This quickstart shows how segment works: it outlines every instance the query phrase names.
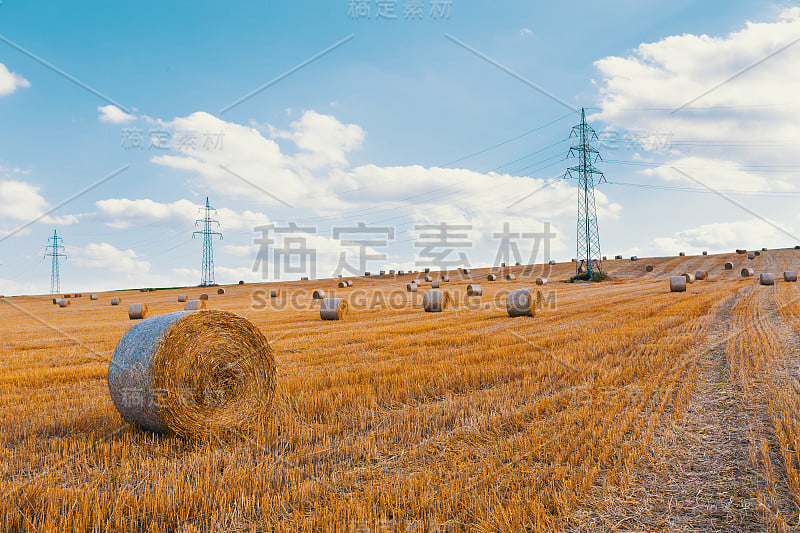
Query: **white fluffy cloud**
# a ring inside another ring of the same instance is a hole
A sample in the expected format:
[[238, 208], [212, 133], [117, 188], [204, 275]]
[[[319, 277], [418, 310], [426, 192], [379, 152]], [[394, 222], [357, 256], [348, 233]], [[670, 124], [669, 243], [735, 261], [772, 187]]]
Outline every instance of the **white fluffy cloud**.
[[[96, 202], [99, 214], [107, 226], [119, 229], [124, 229], [145, 224], [156, 223], [161, 223], [166, 226], [179, 225], [192, 225], [197, 219], [202, 218], [204, 205], [194, 203], [185, 199], [169, 203], [162, 203], [147, 199], [107, 199]], [[216, 211], [215, 219], [224, 225], [225, 229], [242, 230], [252, 230], [254, 226], [269, 224], [269, 217], [262, 213], [246, 210], [241, 213], [227, 208], [222, 208]]]
[[99, 119], [102, 122], [106, 122], [118, 124], [119, 123], [125, 123], [136, 119], [136, 116], [127, 113], [121, 109], [114, 105], [109, 104], [109, 105], [98, 107], [98, 111], [100, 112]]
[[0, 223], [3, 227], [0, 232], [5, 233], [14, 229], [17, 225], [39, 218], [42, 223], [65, 225], [78, 223], [79, 215], [42, 216], [50, 206], [39, 192], [39, 188], [27, 182], [15, 180], [0, 180], [0, 203], [4, 206], [0, 213]]
[[13, 93], [16, 89], [21, 87], [25, 88], [30, 86], [30, 82], [21, 76], [15, 73], [9, 71], [5, 64], [0, 63], [0, 96], [4, 96]]
[[149, 274], [151, 267], [150, 263], [139, 258], [136, 252], [131, 249], [121, 250], [108, 243], [91, 243], [84, 247], [73, 248], [71, 260], [79, 266], [91, 269], [123, 274], [130, 278], [135, 278]]
[[654, 251], [666, 255], [676, 255], [680, 250], [689, 253], [698, 253], [703, 250], [707, 250], [711, 253], [730, 252], [738, 248], [751, 249], [759, 249], [764, 246], [772, 248], [793, 246], [797, 243], [786, 233], [793, 234], [795, 228], [772, 222], [777, 226], [784, 229], [786, 234], [763, 220], [754, 218], [739, 221], [712, 223], [676, 232], [672, 236], [655, 238], [650, 244]]

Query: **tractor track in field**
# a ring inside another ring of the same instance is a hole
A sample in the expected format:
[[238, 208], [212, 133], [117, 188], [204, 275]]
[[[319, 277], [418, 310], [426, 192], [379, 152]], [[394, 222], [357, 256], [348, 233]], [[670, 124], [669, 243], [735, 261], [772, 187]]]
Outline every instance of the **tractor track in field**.
[[[720, 303], [714, 313], [714, 326], [708, 337], [711, 344], [699, 356], [697, 381], [684, 415], [676, 421], [666, 418], [653, 440], [650, 453], [642, 458], [627, 484], [591, 498], [590, 506], [580, 508], [572, 518], [568, 529], [574, 531], [618, 531], [749, 532], [774, 530], [774, 522], [759, 500], [766, 493], [764, 477], [758, 463], [753, 461], [754, 451], [751, 441], [754, 426], [758, 426], [763, 437], [768, 440], [777, 482], [778, 502], [773, 502], [783, 515], [791, 509], [791, 497], [765, 402], [746, 398], [732, 375], [726, 356], [727, 340], [737, 332], [731, 330], [730, 314], [741, 298], [756, 297], [763, 306], [763, 298], [752, 293], [758, 288], [750, 285]], [[769, 322], [780, 319], [773, 314]]]

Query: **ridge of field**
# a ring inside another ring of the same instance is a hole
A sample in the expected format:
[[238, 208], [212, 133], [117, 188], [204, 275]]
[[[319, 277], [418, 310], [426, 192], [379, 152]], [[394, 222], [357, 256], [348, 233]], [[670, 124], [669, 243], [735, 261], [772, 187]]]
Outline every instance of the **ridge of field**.
[[[725, 457], [745, 457], [742, 486], [723, 488], [744, 502], [735, 513], [709, 515], [698, 508], [683, 507], [682, 530], [797, 530], [800, 412], [797, 361], [800, 287], [782, 281], [782, 270], [800, 270], [800, 250], [766, 250], [752, 260], [741, 254], [608, 260], [603, 263], [611, 281], [567, 283], [575, 263], [472, 270], [466, 278], [452, 271], [443, 289], [457, 296], [455, 308], [443, 313], [424, 313], [421, 292], [404, 292], [407, 283], [425, 273], [350, 278], [354, 287], [338, 289], [334, 279], [224, 286], [226, 294], [216, 295], [217, 287], [101, 292], [95, 302], [85, 292], [65, 309], [51, 304], [52, 296], [25, 296], [0, 299], [0, 529], [10, 531], [172, 531], [263, 530], [422, 531], [611, 530], [619, 518], [624, 529], [638, 529], [620, 495], [634, 492], [663, 473], [650, 468], [656, 457], [682, 457], [663, 436], [672, 431], [699, 431], [686, 421], [701, 411], [709, 424], [726, 413], [705, 402], [707, 369], [723, 366], [733, 402], [748, 412], [747, 440]], [[125, 425], [111, 403], [106, 382], [109, 359], [119, 338], [134, 324], [127, 316], [128, 303], [145, 302], [155, 315], [183, 309], [176, 296], [196, 297], [207, 293], [209, 308], [231, 311], [250, 319], [268, 338], [277, 358], [278, 382], [274, 409], [253, 434], [224, 445], [142, 433]], [[510, 289], [529, 287], [544, 274], [545, 307], [533, 318], [508, 318], [504, 297]], [[363, 300], [344, 321], [322, 322], [311, 290]], [[689, 284], [686, 293], [669, 293], [668, 276], [708, 269], [710, 279]], [[659, 529], [660, 508], [653, 502], [651, 515], [642, 516], [639, 529]], [[758, 272], [773, 271], [778, 279], [774, 287], [758, 286]], [[464, 296], [467, 283], [481, 283], [484, 295], [469, 300]], [[755, 268], [756, 277], [741, 278], [744, 266]], [[111, 296], [123, 298], [120, 306], [109, 306]], [[498, 274], [498, 282], [486, 281], [489, 272]], [[268, 297], [275, 287], [283, 297]]]

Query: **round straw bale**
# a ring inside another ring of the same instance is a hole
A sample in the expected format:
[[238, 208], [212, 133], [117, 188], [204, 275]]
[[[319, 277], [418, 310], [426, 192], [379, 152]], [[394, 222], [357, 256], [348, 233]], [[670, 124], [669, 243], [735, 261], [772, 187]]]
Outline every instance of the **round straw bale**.
[[118, 343], [109, 367], [108, 384], [114, 405], [127, 422], [146, 430], [192, 437], [221, 436], [247, 430], [269, 410], [275, 388], [275, 366], [270, 348], [262, 333], [247, 320], [234, 314], [221, 311], [188, 312], [180, 311], [147, 319], [130, 329]]
[[280, 291], [276, 289], [272, 289], [270, 292], [270, 297], [273, 298], [274, 298], [279, 296]]
[[695, 280], [696, 279], [694, 274], [689, 273], [685, 273], [681, 275], [686, 279], [687, 283], [693, 283]]
[[428, 283], [432, 282], [433, 280], [432, 276], [428, 275], [424, 277], [424, 281]]
[[607, 256], [602, 256], [602, 260], [605, 261], [607, 260]]
[[347, 285], [350, 287], [354, 286], [353, 285], [353, 280], [347, 280]]
[[398, 270], [398, 275], [403, 275], [405, 273], [404, 270]]
[[64, 294], [63, 297], [65, 299], [71, 298], [72, 296], [72, 294]]
[[685, 256], [685, 253], [683, 252], [679, 252], [679, 256]]
[[90, 300], [97, 301], [99, 297], [98, 294], [91, 294], [90, 296]]
[[412, 282], [412, 283], [407, 284], [406, 288], [407, 292], [417, 292], [418, 285], [416, 283]]
[[751, 259], [751, 260], [755, 258], [755, 254], [753, 253], [749, 253], [747, 257], [749, 258], [747, 259]]
[[449, 275], [445, 275], [441, 277], [440, 281], [445, 283], [450, 282], [450, 280]]
[[183, 303], [187, 301], [187, 296], [185, 295], [179, 295], [177, 300], [179, 303]]
[[347, 282], [345, 281], [341, 281], [337, 284], [338, 288], [345, 288], [349, 286]]
[[753, 252], [754, 256], [760, 256], [761, 254], [761, 252], [759, 251], [755, 251]]
[[784, 281], [789, 282], [796, 282], [797, 280], [797, 272], [795, 271], [786, 271], [783, 273], [784, 279]]
[[224, 292], [226, 292], [224, 288], [220, 288], [217, 290], [217, 294], [221, 295], [226, 293]]
[[431, 268], [427, 267], [424, 269], [424, 273], [428, 274], [429, 272], [430, 274], [430, 269]]
[[646, 265], [645, 270], [647, 272], [652, 272], [654, 269], [653, 265]]
[[727, 270], [733, 270], [733, 263], [731, 262], [727, 262], [725, 263], [724, 264], [724, 269]]
[[349, 313], [349, 305], [346, 299], [340, 298], [326, 298], [322, 300], [320, 307], [320, 318], [323, 320], [341, 320]]
[[536, 285], [546, 285], [548, 281], [548, 279], [543, 277], [540, 277], [535, 280]]
[[120, 297], [115, 297], [111, 299], [111, 304], [112, 306], [116, 306], [118, 305], [122, 302], [122, 298]]
[[703, 251], [702, 254], [703, 256], [707, 256], [708, 254], [708, 252], [707, 251]]
[[767, 272], [763, 272], [760, 274], [759, 283], [761, 285], [775, 285], [775, 277], [773, 273]]
[[695, 274], [695, 278], [698, 280], [706, 280], [708, 277], [708, 272], [704, 270], [697, 270]]
[[325, 291], [320, 289], [316, 289], [312, 294], [312, 299], [324, 299], [325, 297]]
[[506, 267], [506, 263], [504, 262], [502, 262], [500, 266], [502, 267]]
[[200, 295], [198, 299], [203, 300], [207, 300], [209, 299], [208, 294], [204, 293]]
[[431, 288], [436, 289], [438, 289], [440, 286], [440, 282], [438, 281], [435, 281], [431, 282]]
[[487, 276], [487, 280], [490, 281], [496, 281], [497, 278], [495, 274], [490, 274]]
[[142, 303], [134, 303], [129, 305], [128, 314], [129, 312], [129, 319], [143, 319], [147, 317], [148, 308], [146, 304]]
[[796, 245], [794, 248], [794, 249], [799, 250], [800, 250], [800, 245]]
[[467, 274], [467, 275], [471, 273], [471, 269], [467, 268], [463, 268], [462, 270], [463, 274]]
[[243, 285], [245, 284], [244, 280], [240, 280], [238, 283], [239, 285]]
[[736, 253], [739, 254], [745, 254], [748, 252], [744, 249], [736, 249]]
[[368, 277], [370, 276], [370, 272], [366, 272], [365, 271], [364, 276]]
[[618, 259], [623, 259], [623, 256], [621, 255], [615, 255], [615, 259], [620, 260]]
[[750, 277], [754, 275], [754, 269], [750, 268], [743, 268], [741, 271], [741, 276], [744, 277]]
[[515, 274], [507, 274], [506, 279], [509, 281], [515, 280], [516, 278]]
[[515, 265], [516, 266], [521, 266], [521, 263], [520, 262], [516, 262]]
[[555, 260], [551, 260], [547, 263], [550, 265], [555, 265], [556, 263], [556, 261]]
[[482, 289], [481, 285], [477, 284], [469, 284], [466, 288], [467, 296], [481, 296], [482, 294]]
[[423, 298], [423, 305], [425, 312], [442, 312], [447, 308], [450, 302], [450, 297], [448, 293], [440, 290], [427, 290]]
[[206, 309], [207, 304], [207, 300], [193, 300], [185, 302], [184, 310], [188, 311], [192, 311], [197, 310]]
[[73, 296], [77, 298], [78, 297], [82, 297], [82, 293], [77, 293]]
[[687, 280], [684, 276], [671, 276], [669, 282], [670, 280], [670, 292], [686, 292]]
[[763, 247], [762, 247], [761, 251], [767, 251], [768, 249], [769, 248]]
[[58, 305], [60, 301], [60, 299], [58, 298], [54, 298], [53, 297], [52, 302], [54, 305]]
[[530, 316], [533, 317], [537, 308], [541, 306], [542, 296], [540, 291], [528, 288], [511, 291], [508, 295], [506, 303], [507, 312], [510, 317]]
[[379, 275], [383, 276], [387, 273], [386, 272], [385, 270], [381, 270], [380, 272], [379, 270]]
[[630, 260], [632, 261], [636, 261], [638, 260], [638, 256], [634, 256], [636, 255], [632, 256], [631, 256]]
[[390, 269], [389, 272], [390, 275], [395, 275], [396, 271], [394, 269]]
[[308, 281], [309, 279], [309, 277], [307, 276], [302, 276], [301, 279], [301, 281]]
[[70, 300], [63, 299], [58, 302], [59, 307], [64, 308], [70, 306], [71, 302]]

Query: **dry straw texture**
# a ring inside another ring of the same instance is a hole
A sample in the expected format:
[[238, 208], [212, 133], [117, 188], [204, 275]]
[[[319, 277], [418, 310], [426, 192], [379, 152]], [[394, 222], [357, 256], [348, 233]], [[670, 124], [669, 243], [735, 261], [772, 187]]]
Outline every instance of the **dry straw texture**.
[[482, 288], [480, 284], [469, 284], [466, 288], [467, 296], [481, 296], [482, 294]]
[[341, 320], [349, 313], [349, 305], [346, 299], [340, 298], [326, 298], [321, 302], [320, 309], [320, 318], [323, 320]]
[[154, 317], [131, 328], [118, 343], [109, 368], [108, 383], [114, 405], [125, 420], [146, 430], [192, 437], [221, 436], [246, 429], [269, 410], [275, 388], [275, 366], [270, 348], [262, 333], [247, 320], [232, 313], [220, 311], [189, 312], [183, 311]]
[[441, 312], [447, 309], [450, 303], [450, 297], [448, 293], [440, 290], [428, 290], [423, 297], [423, 307], [426, 312]]
[[207, 304], [206, 300], [193, 300], [185, 302], [184, 310], [189, 311], [193, 311], [205, 309]]
[[682, 276], [672, 276], [669, 281], [670, 283], [670, 292], [685, 292], [687, 285], [687, 281], [686, 277]]
[[130, 319], [142, 319], [146, 318], [148, 312], [148, 308], [146, 304], [142, 303], [134, 303], [129, 305], [128, 313]]
[[510, 317], [535, 316], [536, 309], [541, 307], [542, 299], [542, 295], [540, 291], [528, 288], [511, 291], [508, 295], [506, 301], [506, 306], [507, 312]]

